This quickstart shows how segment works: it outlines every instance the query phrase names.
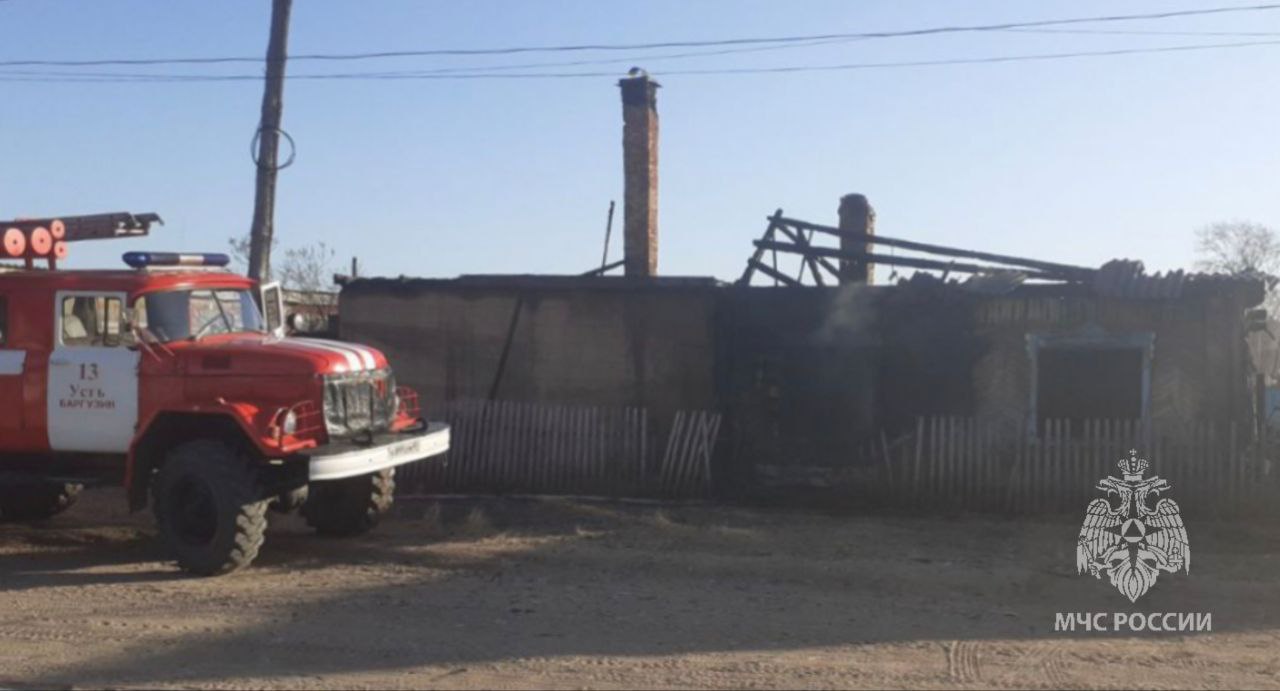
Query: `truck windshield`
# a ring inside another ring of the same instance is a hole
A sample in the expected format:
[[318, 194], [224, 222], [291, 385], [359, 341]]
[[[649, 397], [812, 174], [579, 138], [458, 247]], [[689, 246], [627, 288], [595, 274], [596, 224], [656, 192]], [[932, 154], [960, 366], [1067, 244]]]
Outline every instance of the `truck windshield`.
[[261, 316], [251, 291], [242, 289], [199, 289], [151, 293], [141, 296], [134, 302], [134, 317], [136, 325], [158, 340], [164, 342], [188, 339], [198, 339], [208, 335], [238, 332], [263, 332]]

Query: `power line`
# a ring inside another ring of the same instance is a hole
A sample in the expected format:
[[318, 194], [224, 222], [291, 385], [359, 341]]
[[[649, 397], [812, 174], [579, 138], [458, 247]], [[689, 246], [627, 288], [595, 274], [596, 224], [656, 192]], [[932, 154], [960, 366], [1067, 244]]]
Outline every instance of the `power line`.
[[[317, 53], [288, 56], [289, 61], [329, 61], [438, 56], [504, 55], [527, 53], [636, 50], [722, 46], [780, 44], [814, 41], [846, 39], [851, 40], [893, 38], [956, 33], [995, 31], [1089, 23], [1153, 20], [1234, 13], [1280, 10], [1280, 3], [1261, 4], [1135, 14], [1069, 18], [977, 25], [960, 25], [893, 31], [842, 33], [795, 36], [737, 38], [709, 40], [618, 44], [592, 44], [464, 49], [409, 50], [354, 53]], [[262, 63], [261, 57], [193, 57], [189, 58], [158, 58], [63, 60], [28, 59], [0, 61], [0, 67], [40, 66], [53, 67], [116, 66], [247, 63]]]
[[612, 58], [497, 65], [480, 65], [449, 67], [415, 71], [417, 73], [431, 73], [438, 74], [472, 72], [482, 72], [496, 70], [516, 70], [549, 67], [559, 67], [616, 64], [634, 64], [638, 62], [648, 63], [655, 60], [681, 59], [695, 57], [705, 57], [758, 52], [796, 49], [847, 43], [860, 39], [827, 39], [807, 42], [776, 45], [730, 48], [706, 51], [698, 51]]
[[1280, 32], [1273, 32], [1259, 31], [1255, 32], [1243, 31], [1172, 31], [1150, 30], [1118, 30], [1096, 29], [1056, 29], [1016, 28], [1004, 30], [1011, 33], [1090, 35], [1156, 36], [1249, 37], [1269, 37], [1280, 36]]
[[[946, 66], [1056, 60], [1228, 49], [1280, 45], [1280, 40], [1181, 45], [1147, 48], [1123, 48], [1119, 49], [929, 60], [759, 67], [690, 69], [655, 72], [654, 77], [847, 71], [877, 69]], [[0, 71], [0, 81], [143, 83], [258, 81], [262, 75], [233, 75], [131, 74], [87, 72]], [[449, 74], [407, 71], [403, 72], [365, 72], [286, 75], [287, 80], [437, 80], [611, 78], [619, 75], [615, 72], [474, 73]]]
[[898, 68], [1001, 63], [1031, 61], [1046, 61], [1067, 59], [1181, 52], [1280, 45], [1280, 40], [1209, 44], [1198, 44], [1149, 48], [1127, 48], [1097, 51], [1087, 51], [970, 58], [872, 63], [855, 63], [828, 65], [749, 68], [725, 68], [717, 70], [687, 70], [667, 71], [664, 75], [743, 74], [838, 71], [883, 68]]

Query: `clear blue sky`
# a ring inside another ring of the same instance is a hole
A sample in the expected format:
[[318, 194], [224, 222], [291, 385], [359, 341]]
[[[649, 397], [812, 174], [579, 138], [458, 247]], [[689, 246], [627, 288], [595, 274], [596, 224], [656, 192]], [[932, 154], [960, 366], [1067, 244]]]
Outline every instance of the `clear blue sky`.
[[[834, 222], [838, 196], [858, 190], [872, 198], [883, 234], [1094, 265], [1113, 257], [1141, 258], [1155, 270], [1190, 264], [1196, 226], [1236, 217], [1280, 226], [1280, 89], [1280, 46], [1045, 62], [775, 75], [660, 76], [665, 69], [938, 59], [1249, 40], [1229, 37], [983, 33], [881, 40], [683, 60], [646, 59], [641, 53], [398, 59], [363, 63], [290, 63], [290, 74], [629, 57], [630, 63], [570, 69], [624, 73], [631, 63], [646, 67], [661, 80], [660, 273], [734, 278], [773, 209], [820, 222]], [[622, 196], [620, 107], [615, 77], [554, 80], [289, 82], [283, 124], [298, 142], [297, 163], [280, 175], [276, 231], [284, 247], [322, 239], [345, 261], [358, 254], [366, 274], [448, 276], [466, 273], [579, 272], [598, 265], [607, 203]], [[122, 84], [0, 82], [0, 217], [155, 209], [168, 221], [146, 241], [82, 243], [72, 247], [72, 267], [113, 265], [126, 249], [220, 250], [251, 221], [254, 169], [248, 154], [262, 96], [259, 82]], [[1229, 0], [1101, 1], [814, 0], [733, 2], [471, 2], [295, 0], [290, 53], [704, 39], [884, 30], [1232, 5]], [[265, 51], [270, 1], [9, 0], [0, 3], [1, 59], [260, 55]], [[1185, 31], [1280, 31], [1280, 12], [1111, 24], [1098, 28]], [[255, 64], [187, 69], [239, 75], [261, 71]], [[93, 69], [174, 74], [178, 67]]]

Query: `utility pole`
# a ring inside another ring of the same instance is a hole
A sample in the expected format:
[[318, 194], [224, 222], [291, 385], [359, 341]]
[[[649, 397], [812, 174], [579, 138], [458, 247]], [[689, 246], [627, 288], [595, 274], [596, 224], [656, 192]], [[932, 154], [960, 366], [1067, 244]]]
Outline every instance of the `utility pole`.
[[266, 75], [259, 128], [257, 134], [257, 140], [255, 204], [250, 235], [250, 249], [248, 271], [250, 278], [265, 280], [269, 277], [277, 173], [283, 91], [289, 22], [292, 0], [272, 0], [272, 15], [266, 65]]

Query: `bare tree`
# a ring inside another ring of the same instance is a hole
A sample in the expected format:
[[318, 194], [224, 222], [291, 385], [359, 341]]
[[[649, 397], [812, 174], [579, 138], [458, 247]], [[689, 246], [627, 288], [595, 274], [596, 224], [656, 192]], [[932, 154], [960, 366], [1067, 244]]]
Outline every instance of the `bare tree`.
[[289, 310], [302, 318], [299, 328], [309, 331], [323, 330], [327, 328], [336, 303], [336, 292], [333, 287], [334, 263], [336, 252], [322, 241], [313, 244], [285, 249], [276, 275], [285, 289]]
[[1274, 229], [1260, 223], [1239, 220], [1211, 224], [1196, 230], [1197, 268], [1206, 271], [1258, 277], [1266, 283], [1266, 296], [1263, 303], [1269, 315], [1280, 315], [1280, 297], [1274, 289], [1280, 270], [1280, 238]]
[[1196, 233], [1198, 260], [1196, 266], [1202, 270], [1234, 274], [1274, 275], [1280, 272], [1280, 239], [1272, 228], [1259, 223], [1244, 221], [1217, 222], [1199, 229]]
[[1274, 382], [1280, 373], [1280, 346], [1275, 339], [1280, 330], [1276, 318], [1280, 313], [1280, 294], [1275, 290], [1277, 277], [1280, 272], [1280, 238], [1273, 229], [1260, 223], [1246, 221], [1217, 222], [1196, 230], [1197, 268], [1206, 271], [1258, 277], [1264, 281], [1266, 292], [1262, 305], [1268, 314], [1268, 329], [1264, 332], [1253, 332], [1246, 338], [1252, 359], [1259, 372], [1266, 374]]
[[336, 252], [323, 241], [310, 245], [285, 249], [278, 276], [282, 284], [288, 289], [300, 291], [323, 292], [333, 292], [332, 281]]
[[[336, 252], [323, 241], [315, 244], [286, 248], [282, 254], [274, 253], [280, 259], [274, 267], [268, 267], [268, 273], [263, 281], [278, 280], [286, 292], [286, 301], [291, 312], [301, 315], [312, 329], [321, 328], [326, 324], [336, 300], [336, 294], [332, 284]], [[247, 235], [228, 239], [229, 252], [236, 267], [243, 272], [249, 264], [250, 239]], [[277, 243], [272, 239], [273, 248]]]
[[[276, 279], [288, 290], [303, 291], [332, 292], [333, 265], [336, 258], [336, 252], [322, 241], [314, 244], [284, 249], [282, 261], [275, 267], [270, 267], [268, 275], [263, 278], [264, 282]], [[248, 267], [250, 250], [250, 236], [245, 236], [228, 238], [229, 255], [235, 267], [242, 272]], [[278, 244], [273, 238], [273, 251]]]

